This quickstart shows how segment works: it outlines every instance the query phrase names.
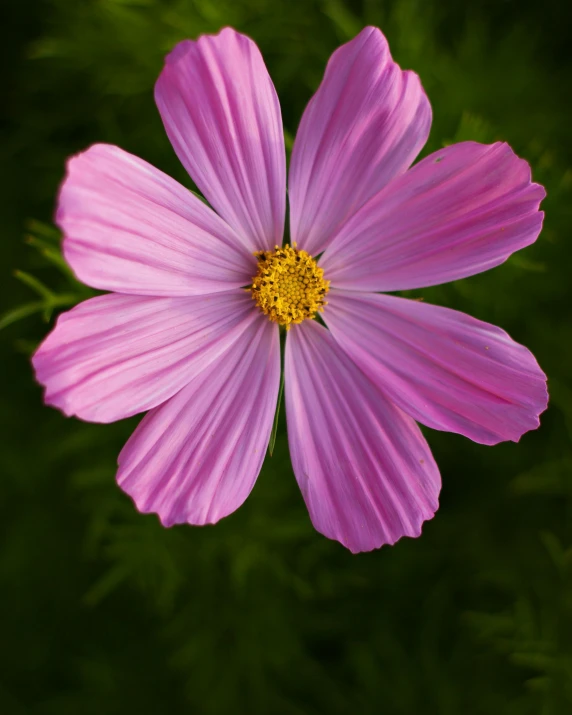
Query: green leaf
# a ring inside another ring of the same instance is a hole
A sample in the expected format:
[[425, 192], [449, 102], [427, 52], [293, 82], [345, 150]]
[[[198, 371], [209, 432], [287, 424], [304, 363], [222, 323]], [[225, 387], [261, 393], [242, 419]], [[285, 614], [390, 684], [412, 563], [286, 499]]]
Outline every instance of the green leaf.
[[51, 296], [51, 298], [22, 305], [7, 312], [0, 316], [0, 330], [17, 321], [42, 311], [46, 320], [50, 318], [53, 310], [58, 307], [73, 305], [81, 299], [79, 296], [72, 294], [64, 294], [57, 296]]
[[33, 276], [21, 270], [15, 270], [14, 276], [33, 290], [41, 297], [49, 301], [55, 296], [46, 286]]
[[33, 247], [53, 265], [57, 268], [69, 278], [72, 278], [75, 283], [76, 281], [75, 276], [66, 262], [61, 253], [59, 246], [55, 247], [51, 242], [30, 234], [25, 237], [25, 242]]
[[45, 306], [44, 302], [40, 301], [35, 302], [22, 305], [3, 314], [0, 318], [0, 330], [17, 321], [32, 315], [43, 310]]
[[54, 244], [59, 245], [61, 238], [61, 232], [55, 227], [53, 225], [42, 222], [35, 219], [29, 219], [26, 223], [26, 227], [29, 232], [37, 236], [47, 240]]

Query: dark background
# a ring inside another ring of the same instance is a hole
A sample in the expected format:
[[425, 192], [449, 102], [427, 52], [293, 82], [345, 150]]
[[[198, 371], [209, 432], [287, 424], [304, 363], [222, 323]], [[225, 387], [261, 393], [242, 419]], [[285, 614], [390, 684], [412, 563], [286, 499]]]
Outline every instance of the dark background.
[[[89, 0], [1, 0], [0, 17], [3, 77], [0, 143], [0, 311], [3, 315], [0, 411], [0, 711], [5, 715], [90, 715], [182, 713], [452, 715], [563, 715], [572, 711], [572, 327], [570, 306], [572, 165], [570, 19], [566, 2], [422, 0]], [[433, 105], [434, 125], [426, 152], [458, 139], [505, 140], [532, 164], [534, 179], [547, 187], [545, 227], [537, 243], [489, 273], [419, 293], [428, 300], [453, 307], [499, 325], [533, 350], [549, 377], [551, 403], [539, 429], [520, 441], [487, 448], [455, 435], [426, 431], [444, 478], [441, 508], [419, 538], [356, 557], [313, 531], [292, 474], [282, 422], [273, 459], [267, 461], [252, 496], [238, 512], [215, 527], [162, 529], [154, 516], [140, 516], [114, 483], [115, 458], [138, 419], [101, 427], [67, 419], [43, 405], [28, 359], [59, 308], [89, 295], [61, 267], [50, 222], [66, 156], [99, 141], [118, 144], [189, 184], [163, 132], [151, 92], [165, 54], [178, 40], [232, 24], [258, 41], [280, 96], [286, 130], [293, 136], [304, 106], [319, 83], [328, 55], [369, 23], [383, 28], [398, 63], [419, 73]]]

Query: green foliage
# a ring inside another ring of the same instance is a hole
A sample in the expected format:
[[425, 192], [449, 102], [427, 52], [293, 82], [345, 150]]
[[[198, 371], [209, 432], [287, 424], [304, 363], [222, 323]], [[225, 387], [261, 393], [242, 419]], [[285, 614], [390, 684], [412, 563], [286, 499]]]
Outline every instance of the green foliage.
[[25, 239], [27, 243], [39, 252], [46, 262], [59, 270], [65, 277], [70, 285], [68, 291], [55, 293], [34, 276], [21, 270], [15, 270], [14, 276], [39, 296], [37, 300], [23, 304], [9, 310], [0, 316], [0, 330], [24, 318], [40, 313], [45, 322], [49, 322], [54, 311], [70, 307], [82, 300], [93, 295], [94, 292], [76, 280], [62, 255], [60, 244], [60, 236], [58, 231], [49, 225], [31, 219], [28, 223], [29, 233]]
[[[0, 711], [8, 715], [153, 714], [168, 712], [227, 713], [437, 715], [564, 715], [572, 710], [572, 394], [569, 278], [572, 169], [567, 26], [557, 4], [473, 2], [470, 7], [447, 0], [125, 0], [10, 2], [4, 63], [10, 70], [0, 142], [3, 234], [0, 289], [4, 384], [0, 399], [3, 544], [0, 548], [0, 584], [3, 606]], [[433, 105], [434, 125], [426, 152], [459, 140], [507, 141], [532, 164], [534, 178], [547, 187], [545, 227], [539, 241], [495, 270], [471, 279], [408, 294], [465, 311], [501, 326], [532, 349], [550, 378], [551, 404], [539, 431], [525, 436], [520, 443], [487, 448], [456, 436], [426, 431], [445, 481], [441, 509], [420, 537], [356, 557], [312, 531], [290, 467], [283, 416], [278, 420], [275, 447], [246, 506], [215, 527], [162, 529], [155, 517], [139, 515], [114, 483], [116, 456], [137, 421], [95, 426], [67, 419], [42, 405], [27, 359], [58, 311], [94, 294], [76, 281], [62, 259], [51, 216], [66, 157], [97, 141], [119, 144], [191, 186], [168, 143], [153, 103], [152, 89], [166, 52], [179, 40], [230, 25], [250, 34], [260, 45], [281, 98], [289, 148], [304, 107], [319, 82], [329, 54], [368, 23], [383, 27], [398, 62], [419, 72]]]

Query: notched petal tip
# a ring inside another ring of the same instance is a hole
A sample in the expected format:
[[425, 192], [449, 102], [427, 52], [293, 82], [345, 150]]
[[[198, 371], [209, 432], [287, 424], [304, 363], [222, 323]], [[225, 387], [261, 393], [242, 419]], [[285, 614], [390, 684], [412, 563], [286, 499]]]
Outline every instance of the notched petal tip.
[[[538, 364], [536, 362], [538, 369], [538, 376], [537, 397], [536, 404], [531, 408], [530, 417], [530, 425], [517, 434], [509, 440], [517, 443], [529, 432], [539, 429], [541, 425], [541, 421], [540, 416], [548, 409], [550, 397], [548, 389], [548, 382], [547, 377]], [[501, 443], [504, 439], [499, 439], [489, 443], [493, 445]]]
[[[242, 504], [238, 504], [232, 510], [227, 513], [220, 513], [198, 517], [190, 516], [183, 512], [172, 512], [168, 510], [164, 512], [161, 509], [155, 502], [149, 502], [148, 495], [138, 495], [127, 491], [122, 485], [118, 472], [116, 480], [118, 486], [126, 497], [130, 500], [137, 512], [142, 515], [156, 518], [162, 528], [169, 529], [179, 526], [203, 527], [216, 525], [222, 520], [232, 515]], [[121, 465], [118, 461], [119, 470], [121, 470]]]
[[113, 145], [97, 144], [68, 160], [66, 176], [60, 188], [56, 213], [56, 222], [64, 234], [63, 249], [64, 256], [79, 281], [98, 289], [128, 294], [165, 296], [202, 294], [221, 292], [244, 285], [252, 275], [252, 257], [235, 232], [202, 201], [177, 182], [145, 161]]
[[537, 210], [546, 193], [542, 185], [531, 182], [531, 167], [504, 142], [488, 145], [468, 141], [448, 146], [423, 159], [374, 196], [338, 232], [325, 252], [320, 264], [337, 288], [357, 291], [388, 292], [433, 286], [474, 275], [500, 265], [514, 252], [534, 243], [541, 231], [543, 215]]
[[133, 500], [139, 511], [157, 513], [165, 526], [186, 523], [196, 525], [212, 524], [236, 510], [248, 496], [260, 471], [270, 436], [276, 404], [280, 375], [280, 355], [278, 329], [257, 313], [248, 328], [212, 363], [169, 400], [146, 415], [119, 455], [117, 479], [119, 485]]
[[195, 43], [197, 44], [219, 39], [235, 39], [242, 38], [255, 44], [251, 38], [229, 26], [225, 26], [216, 33], [204, 33], [200, 35], [195, 39], [184, 39], [177, 43], [165, 57], [164, 64], [173, 65], [177, 63], [180, 59], [184, 58], [193, 47]]
[[292, 239], [313, 255], [325, 250], [336, 232], [373, 196], [408, 168], [426, 142], [431, 124], [431, 107], [418, 77], [414, 72], [402, 70], [392, 58], [387, 41], [379, 29], [370, 26], [335, 51], [328, 62], [323, 80], [304, 112], [293, 147], [289, 179]]
[[148, 410], [164, 402], [187, 385], [190, 375], [197, 375], [209, 366], [258, 316], [249, 297], [239, 290], [207, 297], [163, 298], [109, 294], [87, 300], [59, 317], [54, 328], [31, 358], [38, 382], [45, 386], [45, 401], [65, 413], [89, 422], [108, 423]]
[[401, 532], [391, 536], [374, 538], [369, 537], [363, 544], [357, 544], [354, 536], [349, 539], [340, 534], [334, 535], [326, 533], [314, 523], [316, 530], [330, 540], [338, 542], [341, 546], [348, 550], [353, 554], [368, 553], [387, 547], [391, 547], [405, 539], [417, 539], [421, 537], [426, 526], [435, 517], [440, 506], [439, 502], [439, 498], [441, 490], [441, 482], [439, 478], [436, 490], [428, 499], [426, 505], [426, 510], [419, 514], [417, 520], [413, 520]]
[[286, 168], [283, 132], [279, 100], [256, 42], [230, 28], [225, 28], [217, 35], [202, 35], [196, 41], [186, 40], [176, 46], [168, 56], [155, 86], [155, 100], [167, 134], [178, 157], [207, 200], [248, 245], [250, 252], [282, 242], [285, 214]]
[[324, 318], [334, 337], [344, 350], [389, 399], [418, 422], [434, 429], [459, 433], [478, 443], [492, 445], [504, 441], [518, 441], [522, 434], [539, 426], [539, 416], [547, 407], [546, 378], [532, 353], [525, 347], [517, 343], [502, 329], [451, 309], [389, 295], [332, 291]]
[[433, 516], [437, 508], [441, 482], [439, 471], [428, 446], [415, 422], [386, 398], [344, 352], [325, 328], [310, 320], [292, 329], [287, 338], [285, 359], [286, 381], [285, 385], [289, 443], [293, 467], [313, 524], [321, 534], [340, 542], [354, 553], [376, 549], [385, 544], [392, 544], [404, 536], [416, 537], [420, 534], [423, 522]]
[[65, 162], [65, 168], [64, 175], [59, 185], [55, 205], [54, 222], [62, 232], [66, 232], [63, 223], [66, 213], [66, 203], [68, 190], [77, 172], [81, 170], [83, 166], [89, 163], [97, 156], [101, 153], [101, 147], [108, 149], [118, 148], [111, 145], [96, 143], [68, 157]]

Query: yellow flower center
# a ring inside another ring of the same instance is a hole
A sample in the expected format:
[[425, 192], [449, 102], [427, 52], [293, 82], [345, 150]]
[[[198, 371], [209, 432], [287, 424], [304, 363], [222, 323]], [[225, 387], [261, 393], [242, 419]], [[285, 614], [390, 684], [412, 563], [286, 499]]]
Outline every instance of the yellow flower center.
[[258, 260], [258, 270], [254, 278], [250, 289], [257, 304], [270, 320], [284, 326], [288, 331], [292, 323], [300, 323], [304, 320], [313, 318], [317, 312], [321, 312], [326, 304], [323, 297], [328, 293], [330, 281], [323, 280], [323, 271], [306, 251], [299, 250], [294, 246], [275, 247], [275, 251], [262, 251], [255, 253]]

